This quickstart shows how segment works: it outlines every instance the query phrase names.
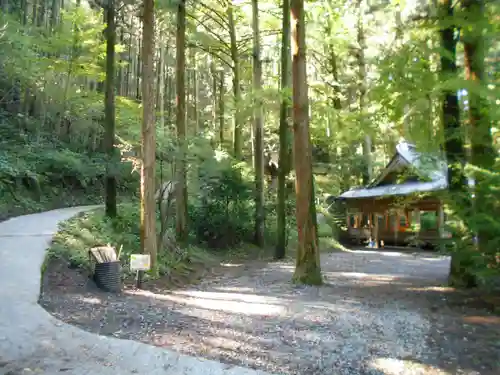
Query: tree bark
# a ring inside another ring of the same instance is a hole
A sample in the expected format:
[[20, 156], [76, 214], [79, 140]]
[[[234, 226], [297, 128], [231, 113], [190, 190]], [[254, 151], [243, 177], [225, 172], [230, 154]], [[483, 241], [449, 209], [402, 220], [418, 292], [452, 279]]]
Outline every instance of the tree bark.
[[114, 145], [115, 141], [115, 57], [116, 32], [115, 7], [114, 0], [108, 0], [105, 8], [106, 16], [106, 71], [105, 94], [105, 127], [103, 143], [107, 154], [105, 189], [105, 212], [107, 217], [115, 217], [117, 214], [117, 191], [115, 171], [115, 149]]
[[176, 163], [176, 175], [177, 179], [176, 192], [176, 234], [178, 242], [183, 242], [187, 240], [188, 235], [187, 218], [187, 195], [186, 172], [186, 92], [185, 88], [186, 48], [185, 44], [186, 32], [186, 17], [185, 0], [180, 0], [177, 9], [176, 58], [177, 67], [176, 74], [177, 105], [176, 110], [177, 137], [179, 148], [178, 157]]
[[[358, 64], [358, 75], [359, 83], [358, 81], [359, 95], [359, 112], [361, 128], [362, 132], [364, 133], [368, 132], [366, 118], [366, 62], [365, 57], [366, 41], [364, 27], [364, 4], [363, 0], [359, 0], [358, 3], [357, 40], [358, 44], [357, 58]], [[370, 134], [365, 134], [362, 146], [363, 153], [365, 164], [363, 171], [362, 177], [364, 185], [368, 185], [372, 178], [372, 167], [371, 152], [372, 144]]]
[[196, 136], [199, 132], [199, 117], [197, 101], [198, 101], [198, 85], [197, 59], [196, 50], [194, 47], [190, 49], [190, 62], [193, 66], [190, 74], [192, 85], [189, 85], [188, 87], [190, 94], [190, 106], [191, 110], [192, 134]]
[[[464, 192], [466, 181], [463, 169], [465, 161], [465, 155], [463, 135], [460, 126], [460, 112], [458, 98], [456, 90], [444, 90], [442, 109], [443, 118], [442, 118], [445, 137], [445, 149], [448, 165], [449, 163], [449, 187], [451, 192]], [[440, 29], [441, 42], [443, 51], [441, 58], [441, 75], [443, 80], [454, 79], [458, 74], [456, 63], [456, 51], [457, 41], [454, 36], [456, 27], [451, 22], [454, 16], [451, 0], [440, 0], [441, 12], [444, 26]]]
[[283, 0], [282, 7], [282, 12], [283, 16], [282, 23], [281, 65], [281, 91], [282, 99], [280, 105], [279, 144], [278, 194], [277, 215], [277, 244], [275, 250], [275, 259], [282, 259], [285, 257], [287, 242], [286, 219], [286, 180], [290, 170], [290, 159], [291, 151], [289, 121], [291, 113], [290, 100], [288, 96], [288, 91], [290, 87], [290, 0]]
[[485, 70], [484, 66], [485, 52], [483, 31], [488, 25], [484, 0], [463, 0], [463, 5], [466, 16], [467, 27], [464, 28], [463, 36], [464, 46], [465, 78], [470, 82], [468, 93], [470, 137], [471, 147], [471, 164], [480, 170], [474, 176], [475, 184], [474, 213], [477, 219], [477, 228], [479, 251], [484, 254], [494, 254], [497, 249], [489, 244], [497, 235], [493, 233], [494, 227], [487, 221], [495, 214], [491, 210], [496, 204], [490, 200], [495, 199], [491, 194], [491, 181], [488, 176], [494, 167], [497, 154], [494, 147], [487, 98], [480, 92], [485, 83]]
[[[442, 117], [444, 136], [444, 145], [446, 157], [448, 164], [448, 187], [453, 206], [459, 209], [465, 207], [467, 193], [466, 180], [464, 172], [465, 154], [463, 136], [460, 127], [460, 112], [458, 98], [456, 90], [450, 89], [443, 91], [442, 113]], [[439, 6], [441, 25], [440, 32], [441, 46], [443, 51], [441, 55], [441, 78], [443, 81], [456, 78], [458, 74], [456, 63], [456, 51], [457, 41], [454, 35], [456, 29], [453, 22], [454, 14], [452, 4], [452, 0], [440, 0]], [[463, 280], [467, 277], [462, 266], [459, 252], [452, 252], [449, 280], [450, 284], [454, 285], [461, 284]]]
[[255, 231], [254, 236], [255, 244], [260, 247], [264, 246], [265, 213], [264, 206], [264, 166], [263, 143], [263, 113], [261, 96], [262, 86], [262, 63], [260, 57], [261, 49], [259, 25], [259, 15], [258, 0], [252, 0], [252, 17], [253, 39], [253, 85], [255, 102], [254, 107], [254, 133], [255, 137], [254, 144], [255, 170], [255, 185], [256, 189], [255, 202]]
[[142, 252], [150, 254], [152, 271], [156, 275], [157, 269], [156, 211], [155, 196], [155, 170], [156, 142], [155, 137], [154, 68], [154, 0], [144, 0], [143, 19], [142, 64], [142, 89], [143, 109], [141, 155], [142, 153], [141, 180], [141, 246]]
[[294, 146], [296, 181], [296, 215], [298, 234], [298, 244], [296, 266], [293, 278], [294, 282], [306, 284], [317, 285], [322, 283], [316, 223], [316, 211], [314, 201], [312, 166], [312, 151], [310, 139], [308, 105], [308, 91], [306, 65], [306, 53], [304, 0], [291, 0], [292, 38], [292, 70], [293, 92], [293, 112]]
[[225, 108], [224, 95], [225, 91], [224, 80], [225, 79], [224, 75], [224, 71], [221, 69], [219, 73], [219, 97], [218, 101], [219, 109], [219, 139], [221, 151], [223, 149], [225, 140]]
[[51, 17], [50, 21], [51, 27], [51, 32], [54, 32], [59, 22], [59, 17], [61, 5], [59, 1], [60, 0], [52, 0], [51, 7]]
[[[144, 75], [143, 71], [141, 72], [141, 64], [143, 68], [143, 53], [144, 49], [142, 44], [141, 46], [141, 40], [142, 39], [138, 38], [137, 46], [136, 65], [135, 79], [136, 83], [136, 100], [139, 101], [141, 100], [141, 73]], [[143, 80], [145, 78], [143, 77], [142, 77]], [[153, 96], [152, 101], [154, 98]], [[143, 40], [142, 43], [143, 45]]]
[[234, 128], [233, 132], [234, 138], [233, 142], [234, 156], [237, 160], [242, 160], [242, 131], [240, 121], [240, 108], [239, 108], [241, 100], [240, 72], [239, 55], [237, 45], [235, 24], [233, 10], [234, 6], [232, 2], [234, 0], [229, 0], [230, 2], [228, 5], [227, 11], [230, 39], [230, 50], [232, 62], [233, 77], [234, 109]]
[[217, 89], [218, 85], [217, 80], [217, 73], [215, 68], [215, 64], [211, 60], [209, 61], [210, 69], [211, 84], [212, 106], [212, 126], [214, 133], [214, 137], [211, 139], [215, 148], [216, 143], [215, 140], [215, 134], [217, 130], [218, 117], [217, 116], [217, 105], [218, 107], [217, 98]]
[[161, 29], [160, 34], [160, 52], [158, 69], [159, 73], [158, 78], [158, 107], [160, 128], [165, 129], [165, 64], [165, 33], [163, 29], [164, 26], [162, 22], [160, 25]]

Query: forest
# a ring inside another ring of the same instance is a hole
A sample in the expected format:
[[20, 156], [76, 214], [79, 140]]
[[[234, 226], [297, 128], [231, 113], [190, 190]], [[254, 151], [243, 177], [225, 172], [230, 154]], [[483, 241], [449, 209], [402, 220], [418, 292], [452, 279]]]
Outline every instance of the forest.
[[[86, 230], [95, 246], [97, 241], [123, 247], [126, 254], [140, 252], [152, 255], [151, 278], [162, 275], [204, 247], [213, 252], [243, 247], [249, 251], [271, 250], [275, 259], [296, 256], [295, 283], [322, 284], [319, 252], [335, 243], [346, 219], [328, 209], [327, 198], [366, 184], [389, 162], [400, 139], [415, 144], [419, 150], [443, 154], [448, 164], [448, 189], [441, 194], [452, 239], [441, 249], [452, 255], [451, 285], [497, 287], [500, 273], [500, 177], [499, 173], [500, 81], [500, 3], [492, 1], [330, 0], [318, 3], [301, 0], [143, 0], [1, 0], [0, 73], [0, 218], [65, 206], [103, 203], [105, 207], [67, 225], [70, 232]], [[79, 266], [86, 262], [86, 251], [70, 251], [63, 237], [52, 250]]]

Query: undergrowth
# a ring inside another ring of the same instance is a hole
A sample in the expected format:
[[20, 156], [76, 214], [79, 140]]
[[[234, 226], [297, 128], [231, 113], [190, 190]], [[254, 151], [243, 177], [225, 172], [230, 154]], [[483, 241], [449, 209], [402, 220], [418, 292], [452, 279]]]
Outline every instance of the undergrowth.
[[[50, 133], [25, 131], [20, 131], [24, 123], [0, 111], [0, 221], [18, 215], [71, 206], [101, 203], [103, 194], [104, 180], [106, 169], [106, 157], [101, 151], [83, 152], [70, 142], [62, 142], [54, 138]], [[131, 163], [116, 162], [113, 168], [117, 177], [118, 195], [133, 196], [138, 185], [137, 177], [133, 175]]]
[[[91, 269], [89, 250], [93, 247], [107, 245], [114, 246], [117, 250], [121, 248], [120, 260], [122, 264], [125, 277], [132, 275], [128, 267], [130, 254], [140, 253], [140, 232], [139, 207], [137, 202], [121, 204], [119, 208], [120, 215], [113, 219], [107, 218], [102, 208], [82, 213], [60, 224], [60, 228], [55, 236], [47, 254], [48, 261], [55, 259], [67, 261], [70, 268], [76, 268], [87, 271]], [[185, 276], [192, 272], [197, 265], [215, 262], [216, 257], [200, 247], [190, 245], [181, 252], [175, 252], [159, 251], [158, 262], [160, 276]]]

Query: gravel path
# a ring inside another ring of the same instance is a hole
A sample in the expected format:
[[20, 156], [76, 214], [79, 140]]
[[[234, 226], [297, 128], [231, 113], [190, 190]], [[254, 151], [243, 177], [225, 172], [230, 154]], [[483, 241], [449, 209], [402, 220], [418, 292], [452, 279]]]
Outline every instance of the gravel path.
[[[105, 337], [84, 331], [54, 318], [37, 303], [40, 291], [40, 271], [45, 255], [45, 251], [59, 222], [68, 219], [79, 212], [93, 207], [76, 207], [17, 217], [0, 223], [0, 320], [0, 375], [53, 375], [63, 373], [67, 375], [250, 375], [272, 375], [242, 367], [232, 366], [215, 361], [183, 355], [175, 351], [171, 351], [134, 341]], [[66, 266], [66, 273], [62, 272], [61, 276], [65, 277], [70, 276]]]
[[[250, 264], [243, 266], [228, 265], [228, 274], [207, 280], [199, 285], [171, 292], [151, 292], [129, 289], [119, 296], [100, 293], [82, 276], [70, 275], [71, 282], [61, 282], [60, 276], [64, 271], [59, 264], [52, 269], [53, 280], [47, 279], [41, 303], [51, 313], [62, 320], [99, 334], [140, 341], [190, 354], [276, 373], [308, 375], [355, 374], [482, 374], [498, 374], [500, 367], [500, 320], [472, 307], [454, 306], [454, 297], [439, 286], [445, 283], [450, 259], [426, 254], [403, 254], [395, 252], [378, 253], [359, 251], [327, 254], [321, 259], [326, 283], [323, 287], [298, 287], [289, 283], [294, 268], [292, 263]], [[480, 314], [480, 321], [466, 323], [463, 317]]]

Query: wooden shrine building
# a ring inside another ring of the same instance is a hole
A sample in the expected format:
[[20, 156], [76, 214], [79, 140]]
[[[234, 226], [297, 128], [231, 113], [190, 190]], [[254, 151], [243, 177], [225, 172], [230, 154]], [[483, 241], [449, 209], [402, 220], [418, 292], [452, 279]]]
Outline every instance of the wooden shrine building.
[[382, 242], [386, 244], [402, 245], [415, 244], [415, 245], [434, 244], [441, 238], [447, 236], [444, 230], [444, 223], [445, 217], [442, 203], [437, 193], [447, 188], [447, 164], [442, 158], [418, 152], [415, 146], [406, 142], [401, 142], [396, 147], [396, 153], [382, 172], [367, 187], [352, 189], [345, 192], [335, 199], [339, 207], [343, 209], [346, 215], [346, 230], [345, 234], [349, 240], [359, 243], [366, 242], [373, 240], [377, 248]]

